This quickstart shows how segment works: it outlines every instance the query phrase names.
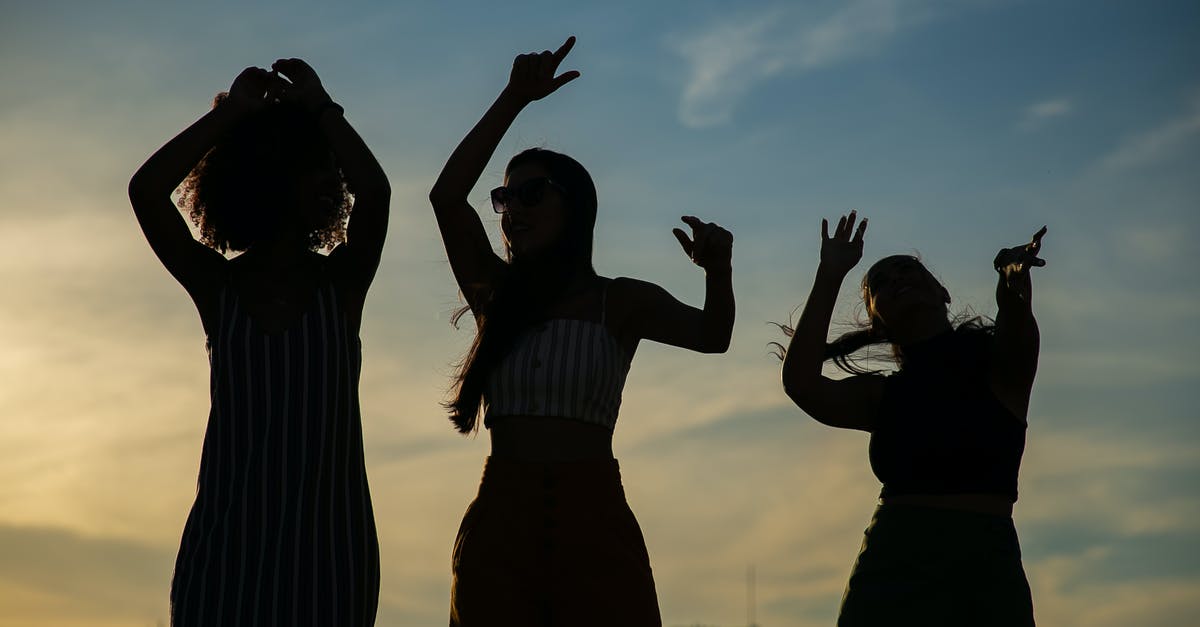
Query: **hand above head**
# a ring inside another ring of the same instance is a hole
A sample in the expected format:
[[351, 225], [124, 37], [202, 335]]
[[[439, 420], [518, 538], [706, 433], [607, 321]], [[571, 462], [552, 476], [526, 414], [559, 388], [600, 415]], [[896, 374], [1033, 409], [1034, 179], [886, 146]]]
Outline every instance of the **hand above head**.
[[1016, 247], [1001, 249], [994, 259], [994, 267], [997, 271], [1006, 276], [1025, 273], [1032, 267], [1040, 267], [1046, 264], [1045, 260], [1038, 257], [1041, 247], [1041, 240], [1048, 228], [1044, 226], [1034, 234], [1030, 242]]
[[820, 253], [821, 266], [844, 276], [859, 262], [863, 254], [864, 236], [868, 220], [864, 217], [855, 229], [856, 211], [852, 210], [847, 216], [842, 216], [839, 221], [832, 237], [829, 235], [827, 219], [822, 218], [822, 243]]
[[264, 69], [256, 67], [248, 67], [239, 74], [229, 89], [227, 103], [232, 107], [244, 113], [249, 113], [261, 110], [276, 100], [281, 94], [286, 85], [284, 81], [274, 74]]
[[325, 90], [316, 72], [303, 60], [296, 58], [276, 60], [272, 65], [272, 74], [284, 82], [285, 86], [282, 95], [282, 99], [289, 102], [294, 102], [310, 112], [317, 113], [327, 104], [333, 102]]
[[682, 216], [681, 220], [691, 228], [693, 234], [690, 238], [681, 228], [671, 230], [686, 254], [699, 266], [707, 270], [717, 270], [730, 267], [731, 263], [733, 236], [729, 231], [714, 223], [707, 223], [694, 216]]
[[541, 99], [555, 91], [562, 86], [580, 76], [579, 71], [571, 70], [555, 76], [560, 64], [575, 44], [575, 37], [571, 36], [555, 51], [544, 50], [540, 53], [519, 54], [514, 60], [508, 84], [504, 91], [524, 102], [530, 102]]

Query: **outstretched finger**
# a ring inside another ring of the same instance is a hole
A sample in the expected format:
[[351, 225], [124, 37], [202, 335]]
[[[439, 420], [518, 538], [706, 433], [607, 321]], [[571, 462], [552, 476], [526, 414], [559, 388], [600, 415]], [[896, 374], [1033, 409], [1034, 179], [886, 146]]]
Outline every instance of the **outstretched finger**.
[[552, 54], [556, 64], [562, 61], [571, 50], [575, 44], [576, 40], [575, 36], [569, 36], [565, 42]]
[[847, 217], [845, 216], [840, 217], [840, 218], [834, 233], [834, 239], [844, 239], [847, 226]]
[[705, 222], [694, 216], [681, 216], [681, 220], [692, 228], [694, 232], [703, 228], [706, 224]]
[[1031, 242], [1035, 249], [1040, 248], [1042, 237], [1047, 233], [1047, 228], [1045, 225], [1035, 233], [1031, 241]]
[[672, 232], [680, 244], [686, 254], [691, 258], [694, 244], [683, 230], [675, 227]]
[[828, 220], [823, 217], [821, 221], [822, 239], [824, 242], [830, 239], [828, 228]]
[[868, 219], [865, 218], [860, 221], [851, 241], [852, 244], [858, 244], [862, 242], [867, 227]]
[[581, 76], [580, 72], [572, 70], [564, 73], [555, 78], [553, 82], [553, 90], [556, 90], [566, 84]]

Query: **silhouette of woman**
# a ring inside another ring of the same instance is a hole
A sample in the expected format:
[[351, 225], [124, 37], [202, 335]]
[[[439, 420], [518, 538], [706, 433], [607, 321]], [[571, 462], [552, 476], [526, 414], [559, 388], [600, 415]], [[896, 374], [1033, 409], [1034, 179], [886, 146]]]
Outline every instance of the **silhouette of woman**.
[[[917, 259], [903, 254], [884, 258], [871, 267], [860, 285], [870, 323], [826, 344], [829, 323], [841, 282], [862, 256], [866, 219], [855, 225], [855, 211], [840, 219], [832, 238], [823, 219], [820, 263], [811, 293], [787, 348], [781, 376], [788, 396], [809, 415], [825, 425], [871, 432], [869, 462], [883, 485], [880, 504], [871, 521], [842, 600], [838, 624], [843, 627], [873, 625], [1033, 625], [1032, 601], [1011, 516], [1027, 425], [1026, 416], [1038, 359], [1039, 333], [1031, 308], [1030, 267], [1045, 265], [1038, 255], [1044, 227], [1024, 246], [1002, 250], [996, 257], [998, 314], [993, 326], [974, 319], [955, 325], [948, 318], [949, 293]], [[889, 376], [865, 368], [853, 356], [858, 350], [889, 343], [900, 369]], [[837, 380], [822, 376], [822, 364], [830, 359], [853, 376]]]
[[[379, 590], [378, 547], [364, 463], [358, 396], [360, 365], [359, 327], [364, 300], [379, 261], [388, 219], [389, 183], [377, 162], [305, 61], [285, 58], [266, 70], [248, 67], [215, 102], [212, 110], [153, 154], [131, 179], [129, 191], [135, 214], [155, 254], [195, 301], [206, 335], [211, 367], [211, 409], [203, 446], [196, 498], [184, 529], [171, 589], [172, 625], [373, 625]], [[183, 182], [181, 202], [200, 228], [203, 243], [194, 240], [170, 195]], [[353, 219], [345, 226], [353, 192]], [[243, 252], [229, 261], [220, 253]], [[327, 257], [315, 251], [334, 246]]]
[[451, 626], [502, 625], [640, 626], [662, 624], [644, 538], [626, 502], [611, 442], [625, 379], [639, 340], [646, 339], [711, 354], [727, 350], [734, 318], [731, 267], [732, 234], [688, 215], [682, 219], [694, 233], [673, 230], [685, 252], [706, 271], [707, 296], [702, 310], [681, 303], [657, 285], [633, 279], [599, 277], [591, 267], [592, 237], [598, 200], [590, 176], [574, 158], [536, 147], [517, 154], [506, 166], [504, 185], [491, 191], [492, 208], [499, 213], [506, 260], [493, 253], [481, 220], [466, 199], [506, 131], [524, 107], [580, 76], [576, 71], [555, 74], [575, 41], [570, 37], [558, 50], [517, 56], [506, 88], [451, 155], [430, 194], [453, 273], [477, 325], [477, 334], [456, 378], [455, 398], [447, 405], [456, 428], [463, 433], [476, 431], [481, 411], [492, 442], [477, 499], [469, 506], [457, 535], [452, 560]]

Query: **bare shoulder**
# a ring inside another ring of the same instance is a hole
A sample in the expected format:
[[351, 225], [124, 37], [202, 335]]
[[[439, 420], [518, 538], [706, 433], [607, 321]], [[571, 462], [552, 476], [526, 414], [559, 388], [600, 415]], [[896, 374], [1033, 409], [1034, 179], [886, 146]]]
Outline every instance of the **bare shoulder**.
[[625, 305], [634, 307], [646, 305], [664, 296], [669, 296], [665, 289], [655, 283], [628, 277], [614, 277], [608, 280], [608, 298], [613, 301], [619, 301]]

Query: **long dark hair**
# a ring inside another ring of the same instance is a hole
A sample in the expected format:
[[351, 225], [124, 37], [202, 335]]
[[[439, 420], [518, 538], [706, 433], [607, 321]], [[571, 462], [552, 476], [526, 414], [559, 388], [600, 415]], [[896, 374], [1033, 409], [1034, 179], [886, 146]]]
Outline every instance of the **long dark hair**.
[[[837, 367], [848, 374], [879, 374], [884, 370], [868, 367], [872, 361], [881, 360], [895, 366], [903, 366], [904, 358], [902, 347], [889, 339], [883, 325], [878, 322], [878, 318], [867, 306], [866, 319], [860, 317], [847, 325], [851, 329], [825, 344], [824, 361], [832, 360]], [[956, 335], [976, 337], [995, 335], [994, 322], [976, 314], [968, 308], [955, 315], [950, 322]], [[878, 260], [861, 279], [860, 288], [863, 304], [871, 303], [871, 294], [868, 280], [872, 271], [881, 264], [903, 259], [915, 262], [928, 272], [918, 257], [911, 255], [895, 255]], [[782, 360], [786, 355], [786, 347], [780, 343], [771, 342], [775, 355]], [[789, 324], [776, 324], [788, 338], [794, 336], [795, 330], [789, 320]]]
[[[464, 434], [476, 431], [488, 376], [510, 350], [522, 331], [545, 316], [546, 309], [562, 296], [575, 274], [596, 277], [592, 264], [593, 234], [597, 211], [597, 195], [593, 181], [582, 165], [569, 156], [541, 148], [531, 148], [514, 155], [505, 168], [505, 177], [520, 165], [537, 164], [546, 169], [548, 176], [565, 190], [566, 220], [564, 234], [548, 252], [533, 259], [513, 258], [510, 251], [506, 251], [506, 263], [500, 276], [489, 293], [482, 295], [476, 312], [477, 332], [472, 344], [458, 366], [453, 385], [453, 399], [444, 403], [457, 430]], [[455, 326], [471, 308], [466, 305], [455, 312], [451, 321]]]
[[[247, 116], [222, 136], [188, 175], [182, 184], [180, 202], [199, 228], [202, 242], [221, 252], [246, 250], [260, 239], [271, 236], [284, 216], [297, 210], [290, 192], [300, 179], [322, 173], [330, 182], [331, 205], [321, 214], [319, 224], [309, 225], [307, 243], [311, 249], [330, 248], [344, 240], [346, 220], [352, 206], [352, 198], [341, 171], [334, 163], [331, 148], [321, 132], [313, 115], [291, 103], [279, 103]], [[222, 92], [214, 99], [214, 108], [224, 106], [229, 94]]]

